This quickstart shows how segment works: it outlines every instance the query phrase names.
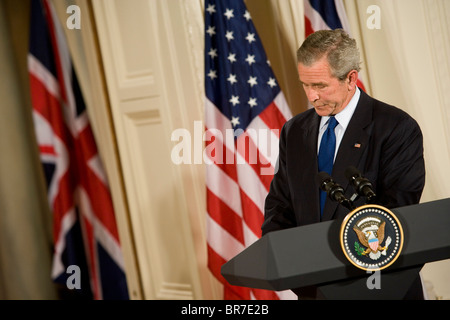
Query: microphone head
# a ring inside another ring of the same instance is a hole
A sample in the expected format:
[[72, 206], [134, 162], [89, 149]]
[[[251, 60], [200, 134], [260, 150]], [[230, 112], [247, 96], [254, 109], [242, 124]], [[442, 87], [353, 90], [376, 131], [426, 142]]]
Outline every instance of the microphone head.
[[348, 180], [352, 180], [355, 177], [361, 176], [361, 172], [355, 167], [353, 166], [349, 166], [345, 171], [345, 175]]
[[331, 176], [326, 172], [322, 171], [323, 172], [319, 172], [316, 177], [316, 181], [320, 188], [323, 184], [323, 183], [329, 180], [332, 180]]

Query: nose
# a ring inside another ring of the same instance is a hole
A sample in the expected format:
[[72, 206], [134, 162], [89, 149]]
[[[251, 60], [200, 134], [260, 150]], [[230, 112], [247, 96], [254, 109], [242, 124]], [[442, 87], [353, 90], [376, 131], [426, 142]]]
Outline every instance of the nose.
[[319, 99], [319, 96], [318, 91], [313, 88], [309, 87], [305, 87], [304, 89], [307, 97], [310, 102], [314, 102]]

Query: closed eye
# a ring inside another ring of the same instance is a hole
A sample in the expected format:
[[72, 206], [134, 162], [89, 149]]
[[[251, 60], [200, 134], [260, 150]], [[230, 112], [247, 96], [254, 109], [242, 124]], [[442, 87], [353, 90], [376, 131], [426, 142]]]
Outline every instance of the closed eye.
[[302, 84], [305, 89], [306, 89], [310, 87], [312, 87], [314, 89], [318, 90], [325, 89], [327, 86], [327, 84], [323, 83], [317, 83], [310, 85], [303, 83]]

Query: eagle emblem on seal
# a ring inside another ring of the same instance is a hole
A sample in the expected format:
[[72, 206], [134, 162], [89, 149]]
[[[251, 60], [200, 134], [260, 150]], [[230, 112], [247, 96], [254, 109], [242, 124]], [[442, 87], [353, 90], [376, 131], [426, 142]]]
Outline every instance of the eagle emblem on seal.
[[386, 251], [389, 245], [392, 241], [390, 237], [387, 238], [384, 246], [382, 246], [385, 236], [385, 230], [386, 222], [378, 217], [374, 216], [369, 216], [360, 220], [354, 225], [353, 229], [357, 236], [359, 243], [355, 241], [355, 250], [359, 256], [369, 256], [373, 260], [379, 259], [381, 255], [386, 255]]

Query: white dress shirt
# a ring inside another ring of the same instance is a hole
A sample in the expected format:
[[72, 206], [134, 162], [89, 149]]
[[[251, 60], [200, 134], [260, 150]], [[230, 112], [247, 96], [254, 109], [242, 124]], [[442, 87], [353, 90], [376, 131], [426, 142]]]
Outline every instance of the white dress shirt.
[[[335, 117], [339, 124], [335, 127], [336, 142], [336, 146], [334, 158], [335, 159], [338, 150], [346, 129], [350, 121], [355, 110], [360, 97], [360, 91], [358, 87], [357, 87], [355, 92], [352, 98], [346, 107], [341, 111], [335, 115]], [[323, 135], [328, 125], [327, 123], [330, 117], [328, 116], [322, 116], [321, 121], [319, 126], [319, 130], [317, 152], [318, 154], [320, 147], [320, 143]]]

